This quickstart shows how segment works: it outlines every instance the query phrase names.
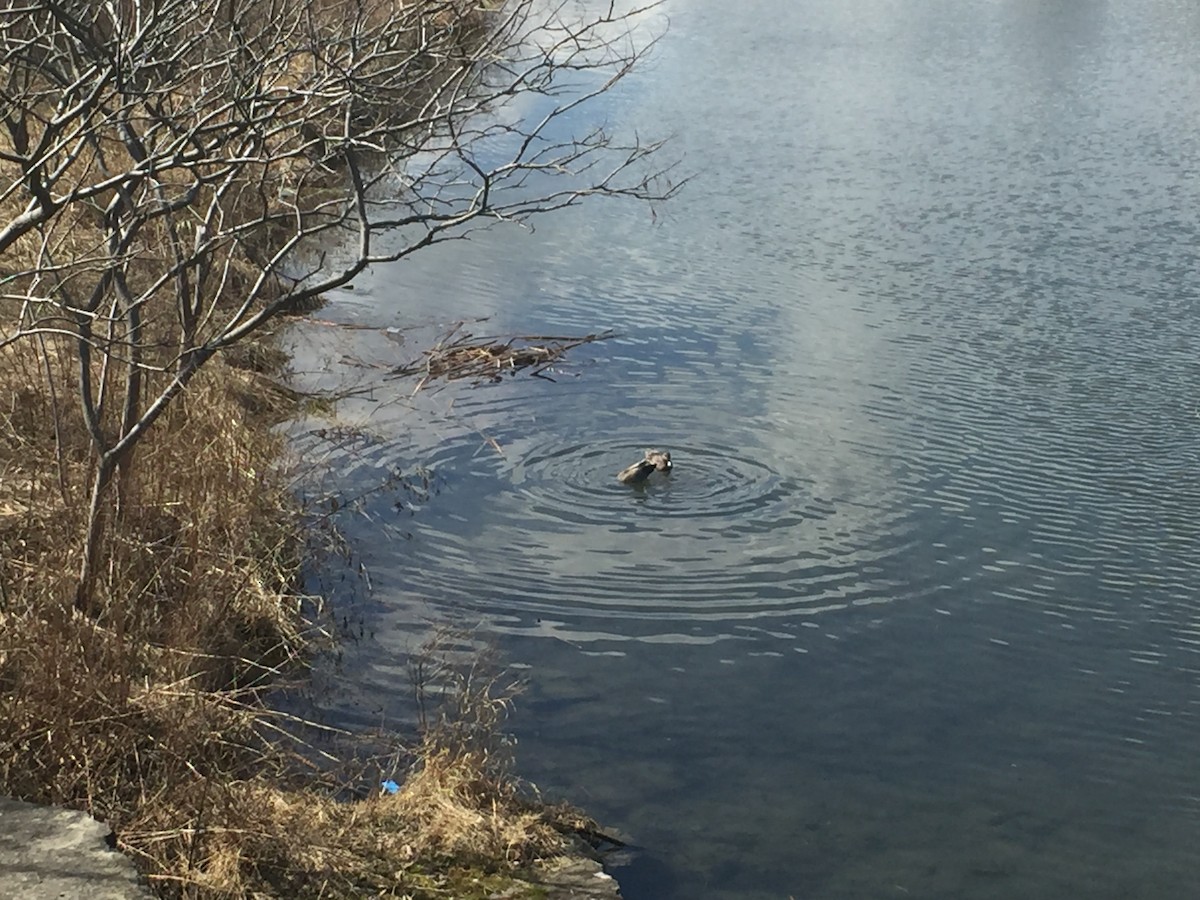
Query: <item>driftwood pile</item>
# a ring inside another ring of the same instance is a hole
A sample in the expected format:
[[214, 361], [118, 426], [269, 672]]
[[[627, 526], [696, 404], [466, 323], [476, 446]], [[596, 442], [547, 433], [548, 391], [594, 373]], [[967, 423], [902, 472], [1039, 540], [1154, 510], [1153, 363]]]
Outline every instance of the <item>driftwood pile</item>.
[[394, 377], [419, 376], [420, 380], [414, 390], [414, 395], [434, 380], [441, 379], [447, 381], [468, 380], [477, 383], [500, 382], [503, 377], [525, 371], [532, 376], [554, 380], [547, 372], [573, 348], [611, 337], [612, 333], [589, 334], [581, 337], [547, 336], [478, 337], [462, 330], [461, 323], [445, 335], [432, 347], [424, 351], [417, 360], [394, 368], [388, 374]]

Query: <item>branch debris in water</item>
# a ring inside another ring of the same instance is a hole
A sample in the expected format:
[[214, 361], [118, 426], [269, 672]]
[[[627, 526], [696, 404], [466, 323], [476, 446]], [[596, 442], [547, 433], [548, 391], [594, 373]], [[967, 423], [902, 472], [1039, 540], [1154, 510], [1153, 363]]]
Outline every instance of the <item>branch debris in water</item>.
[[612, 337], [612, 332], [574, 336], [514, 336], [502, 339], [493, 337], [477, 337], [462, 330], [461, 322], [453, 328], [432, 347], [424, 351], [419, 359], [392, 369], [389, 374], [396, 377], [421, 376], [414, 390], [414, 395], [436, 379], [448, 381], [469, 380], [476, 383], [498, 383], [504, 376], [526, 371], [533, 376], [554, 380], [547, 372], [571, 350], [580, 346]]

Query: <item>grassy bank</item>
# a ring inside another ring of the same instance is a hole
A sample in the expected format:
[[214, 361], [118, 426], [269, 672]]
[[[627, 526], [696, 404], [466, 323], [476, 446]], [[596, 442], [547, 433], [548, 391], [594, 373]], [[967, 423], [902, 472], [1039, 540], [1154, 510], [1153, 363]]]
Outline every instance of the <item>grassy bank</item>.
[[[296, 592], [310, 540], [279, 465], [285, 452], [274, 426], [293, 411], [294, 398], [275, 384], [279, 366], [266, 325], [312, 298], [277, 262], [285, 251], [302, 258], [307, 246], [286, 228], [347, 214], [342, 189], [361, 180], [360, 155], [331, 156], [333, 126], [344, 119], [376, 135], [401, 97], [408, 123], [390, 138], [409, 133], [450, 85], [459, 96], [471, 45], [485, 40], [486, 22], [473, 5], [461, 3], [213, 3], [213, 22], [191, 22], [184, 3], [158, 42], [123, 33], [126, 18], [78, 20], [60, 32], [59, 7], [0, 25], [9, 54], [3, 147], [0, 326], [0, 792], [18, 798], [82, 808], [106, 820], [163, 897], [485, 897], [522, 865], [569, 851], [571, 815], [530, 802], [514, 777], [500, 725], [509, 698], [495, 680], [470, 669], [457, 671], [447, 711], [394, 757], [408, 777], [394, 794], [337, 761], [317, 766], [304, 726], [270, 706], [271, 691], [329, 645], [317, 601]], [[244, 55], [269, 46], [255, 61], [256, 104], [224, 96], [230, 71], [248, 78]], [[375, 47], [372, 64], [350, 72], [328, 63], [337, 47]], [[365, 99], [309, 109], [311, 83]], [[272, 27], [251, 39], [232, 25], [236, 14]], [[199, 160], [187, 155], [229, 134], [234, 144]], [[54, 132], [79, 96], [78, 128]], [[187, 124], [187, 141], [175, 141], [170, 122]], [[219, 81], [209, 79], [209, 60], [223, 60]], [[90, 88], [111, 75], [111, 97]], [[277, 25], [287, 8], [296, 15], [289, 30]], [[306, 113], [293, 120], [270, 118], [294, 108]], [[11, 63], [28, 47], [26, 70]]]
[[568, 849], [563, 814], [529, 803], [511, 772], [500, 726], [505, 699], [494, 681], [467, 670], [459, 674], [453, 704], [411, 747], [396, 750], [399, 768], [411, 774], [395, 795], [370, 790], [378, 780], [346, 784], [354, 769], [334, 763], [321, 772], [302, 760], [304, 727], [271, 709], [264, 691], [288, 676], [302, 677], [303, 661], [324, 645], [315, 603], [294, 593], [306, 543], [297, 510], [279, 472], [280, 442], [262, 405], [262, 376], [223, 365], [206, 373], [141, 448], [142, 459], [131, 472], [99, 588], [104, 614], [85, 616], [69, 604], [82, 519], [59, 489], [84, 475], [49, 445], [81, 440], [78, 424], [56, 410], [35, 365], [10, 348], [2, 364], [3, 394], [14, 399], [0, 420], [0, 466], [4, 471], [0, 532], [4, 595], [0, 618], [0, 790], [10, 796], [86, 809], [113, 825], [123, 850], [132, 855], [164, 896], [417, 897], [472, 896], [467, 890], [495, 890], [497, 877]]

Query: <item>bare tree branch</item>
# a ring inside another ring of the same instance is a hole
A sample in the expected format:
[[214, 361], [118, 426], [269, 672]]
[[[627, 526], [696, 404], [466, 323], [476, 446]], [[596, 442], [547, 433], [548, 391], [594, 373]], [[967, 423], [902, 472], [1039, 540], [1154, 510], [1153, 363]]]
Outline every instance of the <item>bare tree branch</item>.
[[492, 223], [519, 222], [599, 196], [658, 202], [678, 191], [658, 142], [578, 123], [580, 110], [614, 90], [655, 44], [656, 3], [599, 4], [585, 0], [224, 0], [0, 0], [0, 348], [24, 340], [71, 342], [77, 404], [91, 436], [94, 468], [78, 602], [85, 609], [100, 553], [111, 481], [148, 430], [214, 356], [374, 265], [397, 260]]

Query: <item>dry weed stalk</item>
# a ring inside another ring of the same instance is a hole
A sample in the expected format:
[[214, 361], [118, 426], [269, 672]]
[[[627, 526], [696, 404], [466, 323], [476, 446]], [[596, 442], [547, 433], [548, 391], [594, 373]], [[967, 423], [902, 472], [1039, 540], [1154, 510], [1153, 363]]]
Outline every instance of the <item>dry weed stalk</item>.
[[[459, 876], [474, 884], [482, 873], [519, 872], [523, 866], [575, 850], [574, 836], [595, 825], [567, 807], [547, 807], [534, 799], [512, 772], [511, 743], [501, 727], [516, 685], [490, 666], [487, 654], [454, 659], [443, 652], [447, 632], [416, 656], [421, 677], [438, 680], [437, 699], [425, 707], [430, 713], [416, 747], [395, 751], [387, 760], [369, 759], [353, 772], [348, 787], [327, 779], [321, 790], [263, 776], [232, 782], [192, 780], [183, 784], [178, 801], [195, 814], [182, 827], [168, 805], [154, 804], [122, 836], [129, 850], [155, 866], [159, 886], [168, 894], [194, 892], [198, 895], [244, 896], [256, 891], [279, 897], [466, 896], [454, 887]], [[355, 802], [347, 803], [337, 795], [377, 781], [379, 770], [390, 775], [409, 772], [395, 793], [375, 789]], [[427, 680], [417, 691], [431, 691], [433, 682]]]

